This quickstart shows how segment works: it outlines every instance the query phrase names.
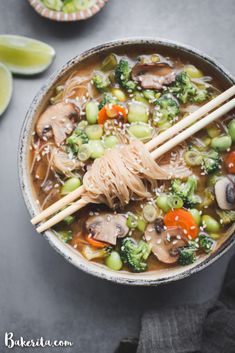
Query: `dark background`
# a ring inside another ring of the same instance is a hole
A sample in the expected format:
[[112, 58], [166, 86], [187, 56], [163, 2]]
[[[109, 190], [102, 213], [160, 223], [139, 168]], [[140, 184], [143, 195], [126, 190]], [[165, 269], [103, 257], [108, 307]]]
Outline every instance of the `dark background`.
[[[27, 79], [15, 78], [14, 83], [14, 93], [11, 105], [6, 113], [0, 119], [0, 297], [0, 352], [9, 351], [3, 348], [4, 331], [13, 331], [16, 337], [35, 338], [42, 336], [49, 339], [67, 339], [75, 342], [72, 349], [61, 349], [57, 352], [96, 353], [112, 353], [121, 338], [138, 335], [141, 312], [150, 307], [177, 305], [182, 303], [203, 302], [218, 295], [228, 261], [234, 251], [234, 247], [221, 259], [202, 272], [179, 282], [156, 288], [134, 288], [117, 285], [89, 276], [70, 265], [48, 245], [44, 239], [36, 233], [30, 222], [30, 218], [22, 198], [18, 183], [17, 166], [17, 152], [19, 135], [26, 111], [34, 96], [51, 73], [72, 57], [93, 46], [103, 42], [119, 38], [135, 36], [146, 36], [159, 37], [176, 40], [193, 46], [204, 51], [218, 60], [235, 76], [235, 29], [234, 22], [235, 0], [122, 0], [110, 0], [106, 7], [92, 19], [80, 23], [66, 24], [54, 23], [40, 17], [28, 4], [26, 0], [0, 0], [0, 33], [20, 34], [45, 41], [52, 45], [57, 53], [57, 58], [51, 68], [41, 76]], [[58, 351], [54, 349], [41, 349], [45, 353]]]

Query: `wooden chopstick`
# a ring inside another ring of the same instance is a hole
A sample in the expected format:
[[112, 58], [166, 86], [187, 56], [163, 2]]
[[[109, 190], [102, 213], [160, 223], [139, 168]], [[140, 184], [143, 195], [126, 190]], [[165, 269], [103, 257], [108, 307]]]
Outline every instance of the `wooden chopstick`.
[[33, 218], [32, 217], [31, 222], [32, 224], [36, 224], [38, 223], [44, 219], [55, 213], [61, 209], [65, 207], [76, 199], [78, 199], [82, 194], [85, 190], [84, 186], [81, 186], [72, 192], [68, 194], [41, 212]]
[[214, 121], [234, 108], [235, 108], [235, 98], [232, 99], [232, 100], [226, 103], [219, 108], [208, 115], [176, 136], [169, 140], [164, 144], [159, 147], [151, 153], [151, 156], [155, 159], [159, 158], [161, 156], [165, 153], [172, 149], [174, 147], [187, 139], [197, 132], [199, 131]]
[[[230, 98], [235, 94], [235, 85], [230, 88], [200, 108], [196, 111], [180, 121], [169, 129], [162, 133], [146, 144], [149, 151], [155, 148], [168, 139], [171, 138], [171, 140], [167, 142], [151, 153], [152, 157], [156, 159], [195, 133], [235, 107], [235, 99], [232, 100], [219, 108], [198, 122], [191, 126], [195, 122], [200, 118]], [[32, 224], [35, 224], [47, 218], [51, 215], [75, 200], [81, 196], [85, 189], [82, 185], [81, 187], [72, 192], [61, 199], [40, 213], [31, 220]], [[83, 200], [79, 200], [69, 206], [64, 210], [60, 212], [37, 228], [37, 232], [42, 232], [63, 220], [63, 219], [85, 206], [84, 202]], [[175, 135], [184, 129], [188, 127], [189, 125], [190, 127], [176, 136]]]
[[198, 120], [214, 109], [219, 106], [230, 98], [235, 95], [235, 85], [234, 85], [204, 105], [200, 107], [200, 108], [166, 130], [152, 140], [146, 143], [145, 145], [149, 151], [153, 150], [154, 149], [158, 146], [165, 142], [166, 140], [170, 139], [178, 133], [197, 121]]

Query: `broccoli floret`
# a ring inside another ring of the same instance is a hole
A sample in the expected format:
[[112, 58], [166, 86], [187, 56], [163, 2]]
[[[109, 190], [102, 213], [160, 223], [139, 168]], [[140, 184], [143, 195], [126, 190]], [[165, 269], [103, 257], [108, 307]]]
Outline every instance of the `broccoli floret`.
[[60, 231], [57, 233], [59, 238], [64, 242], [67, 243], [72, 240], [72, 231]]
[[226, 225], [231, 223], [235, 221], [235, 211], [233, 210], [216, 210], [216, 212], [219, 216], [220, 217], [220, 221], [221, 223]]
[[100, 111], [106, 104], [111, 103], [116, 103], [117, 99], [116, 98], [112, 96], [112, 94], [106, 92], [105, 94], [104, 92], [101, 102], [100, 102], [98, 107], [99, 109]]
[[157, 107], [158, 109], [155, 110], [154, 115], [154, 119], [156, 123], [163, 123], [167, 121], [170, 121], [176, 117], [179, 113], [179, 106], [176, 100], [171, 97], [172, 96], [165, 94], [167, 95], [164, 95], [160, 98], [155, 100], [154, 103]]
[[141, 240], [137, 243], [133, 238], [127, 237], [122, 241], [121, 250], [121, 257], [124, 263], [128, 265], [132, 271], [137, 272], [142, 272], [146, 270], [147, 269], [147, 265], [146, 261], [150, 253], [151, 249], [151, 248], [145, 241]]
[[85, 245], [82, 249], [82, 253], [86, 259], [90, 261], [91, 260], [97, 258], [103, 258], [107, 257], [110, 253], [112, 249], [112, 247], [107, 247], [100, 249], [93, 248], [88, 245]]
[[219, 169], [220, 163], [220, 157], [217, 151], [211, 150], [211, 151], [203, 153], [202, 167], [204, 171], [206, 174], [210, 174], [215, 172]]
[[211, 185], [210, 187], [208, 187], [204, 190], [203, 194], [203, 198], [201, 204], [201, 208], [208, 208], [214, 201], [215, 200], [214, 189]]
[[197, 188], [197, 181], [195, 177], [189, 177], [186, 182], [183, 182], [179, 179], [174, 179], [171, 184], [173, 194], [177, 195], [179, 197], [183, 200], [184, 204], [185, 207], [192, 208], [198, 203], [202, 200], [200, 198], [198, 195], [194, 195]]
[[174, 85], [169, 88], [169, 92], [173, 93], [178, 99], [181, 103], [186, 103], [190, 102], [195, 103], [200, 103], [204, 101], [208, 98], [208, 93], [206, 89], [198, 89], [196, 85], [192, 83], [192, 82], [189, 75], [184, 71], [181, 72], [181, 73], [177, 75]]
[[197, 248], [192, 245], [188, 245], [190, 246], [184, 246], [186, 247], [179, 248], [179, 255], [178, 262], [181, 266], [185, 266], [194, 263], [196, 259], [196, 252]]
[[205, 252], [205, 253], [209, 253], [211, 251], [214, 244], [214, 243], [213, 239], [206, 234], [204, 233], [200, 233], [198, 237], [198, 240], [199, 248]]
[[121, 59], [117, 65], [116, 67], [115, 74], [116, 79], [120, 85], [120, 86], [129, 91], [133, 91], [136, 88], [137, 84], [133, 81], [131, 79], [131, 69], [127, 60]]
[[82, 128], [78, 128], [76, 129], [75, 129], [71, 136], [68, 137], [66, 141], [69, 151], [67, 152], [71, 152], [73, 154], [77, 154], [80, 146], [83, 144], [88, 143], [89, 140], [87, 135]]
[[92, 77], [92, 81], [98, 91], [102, 92], [105, 91], [110, 84], [110, 82], [108, 78], [103, 75], [97, 73]]

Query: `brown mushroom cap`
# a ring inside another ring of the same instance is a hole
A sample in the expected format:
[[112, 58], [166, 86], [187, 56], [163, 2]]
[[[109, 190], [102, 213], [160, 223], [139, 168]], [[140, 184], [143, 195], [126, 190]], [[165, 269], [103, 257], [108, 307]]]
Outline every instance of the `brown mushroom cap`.
[[177, 262], [179, 257], [179, 253], [178, 249], [187, 245], [187, 243], [184, 237], [183, 231], [181, 227], [170, 227], [164, 230], [159, 233], [157, 233], [155, 229], [154, 224], [149, 224], [146, 229], [144, 237], [147, 242], [151, 245], [153, 254], [157, 257], [159, 261], [168, 264], [173, 264]]
[[50, 138], [54, 135], [55, 141], [58, 147], [66, 138], [68, 136], [66, 135], [71, 133], [73, 129], [73, 125], [69, 117], [73, 114], [77, 114], [76, 113], [75, 107], [70, 103], [61, 102], [54, 105], [49, 106], [42, 114], [39, 119], [36, 125], [36, 131], [39, 137], [41, 138], [45, 137]]
[[70, 176], [72, 171], [81, 167], [81, 162], [75, 159], [70, 159], [67, 153], [62, 150], [63, 149], [53, 148], [52, 153], [52, 166], [57, 172], [62, 173], [68, 176]]
[[140, 82], [141, 87], [144, 89], [162, 89], [164, 85], [168, 85], [175, 81], [175, 73], [173, 69], [169, 63], [165, 62], [151, 62], [149, 63], [138, 63], [133, 67], [132, 72], [132, 79], [136, 81]]
[[94, 239], [108, 243], [112, 245], [116, 245], [117, 238], [121, 238], [127, 235], [129, 229], [126, 224], [126, 217], [121, 214], [115, 214], [117, 215], [105, 213], [97, 216], [93, 216], [89, 217], [86, 223], [86, 227], [88, 231]]
[[218, 180], [215, 185], [215, 194], [217, 203], [220, 208], [224, 210], [230, 210], [235, 209], [235, 176], [233, 175], [229, 175], [226, 177], [224, 177]]

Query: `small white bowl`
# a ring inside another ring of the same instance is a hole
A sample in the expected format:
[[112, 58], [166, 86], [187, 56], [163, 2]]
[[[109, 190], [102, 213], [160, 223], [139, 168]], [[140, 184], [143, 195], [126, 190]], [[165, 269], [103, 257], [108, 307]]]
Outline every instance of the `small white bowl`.
[[89, 18], [93, 16], [101, 10], [107, 2], [109, 0], [97, 0], [96, 4], [94, 4], [91, 8], [72, 13], [64, 13], [60, 11], [54, 11], [49, 9], [45, 6], [43, 4], [40, 0], [28, 0], [31, 5], [36, 11], [38, 13], [42, 16], [51, 20], [62, 22], [68, 22], [84, 20]]
[[[31, 136], [36, 120], [43, 110], [52, 94], [53, 89], [64, 76], [68, 76], [72, 70], [82, 63], [96, 56], [103, 55], [111, 51], [112, 52], [120, 48], [128, 53], [132, 47], [137, 47], [141, 49], [154, 49], [155, 52], [165, 52], [189, 59], [189, 61], [200, 67], [204, 67], [205, 71], [216, 77], [223, 82], [223, 90], [229, 87], [235, 82], [232, 76], [219, 64], [207, 56], [190, 47], [166, 40], [144, 39], [127, 39], [104, 44], [89, 50], [76, 57], [63, 66], [59, 71], [54, 74], [42, 88], [34, 99], [25, 118], [20, 138], [19, 153], [18, 157], [20, 182], [26, 205], [32, 217], [39, 213], [39, 209], [30, 179], [29, 168], [29, 148]], [[43, 235], [53, 247], [57, 251], [68, 261], [80, 269], [95, 276], [115, 282], [125, 284], [151, 286], [178, 280], [189, 276], [203, 269], [211, 264], [226, 252], [235, 242], [234, 236], [224, 239], [223, 243], [211, 254], [200, 257], [194, 264], [187, 266], [163, 269], [158, 271], [151, 271], [143, 273], [133, 273], [122, 271], [113, 271], [102, 265], [92, 262], [87, 261], [83, 256], [70, 246], [60, 241], [52, 231], [48, 230]]]

